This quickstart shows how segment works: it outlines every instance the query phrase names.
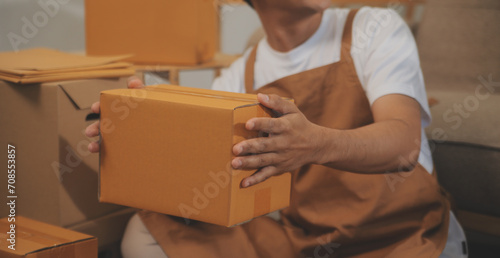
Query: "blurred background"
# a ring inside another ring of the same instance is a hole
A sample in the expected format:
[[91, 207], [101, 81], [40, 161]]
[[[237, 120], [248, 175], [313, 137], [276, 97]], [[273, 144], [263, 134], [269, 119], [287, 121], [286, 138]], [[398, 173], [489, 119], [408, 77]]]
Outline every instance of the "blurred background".
[[[427, 130], [433, 152], [434, 161], [439, 181], [450, 194], [459, 220], [465, 229], [469, 243], [469, 257], [500, 257], [500, 117], [498, 113], [500, 107], [500, 1], [496, 0], [332, 0], [332, 8], [339, 7], [357, 8], [365, 5], [392, 8], [406, 20], [416, 38], [434, 122]], [[74, 53], [85, 53], [85, 0], [0, 0], [0, 52], [13, 51], [37, 47], [46, 47]], [[224, 62], [216, 65], [189, 67], [144, 68], [146, 84], [175, 82], [181, 85], [208, 89], [220, 68], [224, 67], [264, 36], [256, 13], [240, 0], [215, 2], [218, 12], [218, 52], [224, 54]], [[100, 232], [95, 233], [113, 240], [109, 244], [116, 243], [123, 229], [123, 224], [116, 226], [117, 233], [111, 234]], [[452, 127], [446, 116], [453, 113], [461, 123], [459, 127]], [[485, 87], [491, 91], [487, 96], [479, 98], [478, 87]], [[454, 108], [458, 105], [466, 107], [466, 114], [458, 114]], [[58, 2], [56, 9], [46, 9], [46, 2]], [[107, 257], [106, 249], [102, 248], [100, 257]]]

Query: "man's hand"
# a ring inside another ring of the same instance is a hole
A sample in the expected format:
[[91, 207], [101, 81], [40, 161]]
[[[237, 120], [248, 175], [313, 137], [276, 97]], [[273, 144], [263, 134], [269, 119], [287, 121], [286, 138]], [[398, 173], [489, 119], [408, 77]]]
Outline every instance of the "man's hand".
[[324, 127], [310, 123], [294, 104], [283, 100], [275, 95], [266, 96], [260, 93], [258, 97], [261, 104], [283, 114], [280, 118], [253, 118], [246, 122], [246, 129], [267, 132], [271, 136], [247, 140], [237, 144], [233, 148], [233, 152], [236, 157], [231, 161], [234, 169], [259, 169], [255, 174], [244, 179], [241, 183], [242, 187], [247, 187], [263, 181], [272, 176], [294, 170], [306, 164], [318, 164], [341, 170], [365, 174], [377, 174], [396, 171], [411, 171], [418, 162], [420, 147], [421, 124], [420, 107], [419, 103], [414, 99], [405, 95], [393, 94], [382, 96], [373, 103], [372, 108], [375, 123], [349, 130], [341, 130]]
[[[94, 137], [99, 136], [99, 129], [100, 131], [99, 121], [90, 125], [86, 128], [85, 133], [87, 137]], [[144, 85], [142, 81], [137, 77], [133, 76], [128, 79], [128, 88], [140, 88], [144, 87]], [[93, 153], [99, 152], [99, 144], [96, 140], [96, 142], [91, 142], [88, 146], [88, 150]], [[91, 109], [93, 113], [100, 113], [100, 102], [95, 102], [97, 103], [92, 104]]]
[[233, 152], [236, 157], [232, 161], [232, 167], [235, 169], [259, 169], [256, 173], [251, 176], [244, 179], [241, 183], [242, 187], [248, 187], [266, 180], [269, 177], [292, 171], [306, 164], [312, 163], [316, 161], [319, 146], [323, 129], [319, 126], [312, 123], [305, 117], [293, 103], [284, 100], [280, 97], [276, 95], [272, 95], [258, 94], [258, 99], [261, 104], [269, 108], [282, 114], [280, 118], [253, 118], [247, 121], [246, 125], [246, 129], [269, 133], [269, 137], [262, 137], [246, 140], [233, 146]]

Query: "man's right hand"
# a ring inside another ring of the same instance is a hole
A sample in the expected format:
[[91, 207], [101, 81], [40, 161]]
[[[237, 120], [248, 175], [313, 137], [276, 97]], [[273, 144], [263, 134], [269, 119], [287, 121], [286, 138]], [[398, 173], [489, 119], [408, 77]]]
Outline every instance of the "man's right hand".
[[[99, 129], [100, 131], [99, 121], [98, 121], [86, 127], [85, 133], [87, 137], [95, 137], [99, 136], [100, 132]], [[140, 88], [144, 87], [144, 83], [137, 77], [135, 76], [131, 76], [133, 77], [128, 78], [128, 88], [132, 89], [136, 88]], [[93, 142], [91, 142], [88, 146], [88, 150], [93, 153], [98, 153], [100, 148], [98, 140]], [[92, 104], [91, 109], [93, 113], [99, 114], [100, 112], [100, 102], [95, 102], [97, 103]]]

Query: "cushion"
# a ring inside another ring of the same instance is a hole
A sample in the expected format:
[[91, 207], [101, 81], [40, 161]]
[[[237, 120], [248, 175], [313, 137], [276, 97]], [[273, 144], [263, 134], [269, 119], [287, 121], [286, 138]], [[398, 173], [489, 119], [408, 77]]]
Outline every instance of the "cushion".
[[477, 144], [492, 147], [500, 148], [500, 75], [497, 86], [493, 86], [494, 93], [490, 92], [487, 87], [478, 82], [475, 87], [479, 88], [478, 93], [474, 90], [458, 90], [454, 91], [442, 90], [433, 90], [429, 89], [427, 93], [430, 98], [436, 99], [437, 103], [431, 107], [432, 123], [426, 130], [429, 139], [444, 141], [463, 142]]
[[442, 142], [431, 141], [430, 145], [433, 150], [433, 156], [439, 182], [453, 197], [458, 208], [461, 209], [483, 214], [500, 217], [500, 176], [500, 149], [473, 144], [453, 142], [446, 141]]

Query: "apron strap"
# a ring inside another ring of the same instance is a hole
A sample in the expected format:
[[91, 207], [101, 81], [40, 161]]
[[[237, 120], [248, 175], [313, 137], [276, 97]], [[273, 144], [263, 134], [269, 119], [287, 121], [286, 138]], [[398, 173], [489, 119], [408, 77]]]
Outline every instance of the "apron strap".
[[246, 93], [250, 93], [254, 92], [254, 69], [256, 58], [258, 43], [257, 43], [248, 57], [245, 67], [245, 75], [244, 80]]
[[341, 49], [341, 60], [353, 63], [351, 55], [352, 37], [352, 31], [353, 23], [355, 16], [357, 13], [359, 9], [353, 9], [349, 11], [347, 18], [345, 22], [342, 38]]
[[[341, 60], [349, 62], [353, 65], [352, 58], [350, 53], [352, 42], [352, 29], [354, 18], [359, 9], [350, 10], [347, 18], [345, 24], [342, 38], [341, 51]], [[246, 62], [245, 69], [245, 74], [244, 81], [246, 93], [250, 93], [254, 92], [254, 69], [256, 58], [258, 43], [256, 44], [252, 50]]]

